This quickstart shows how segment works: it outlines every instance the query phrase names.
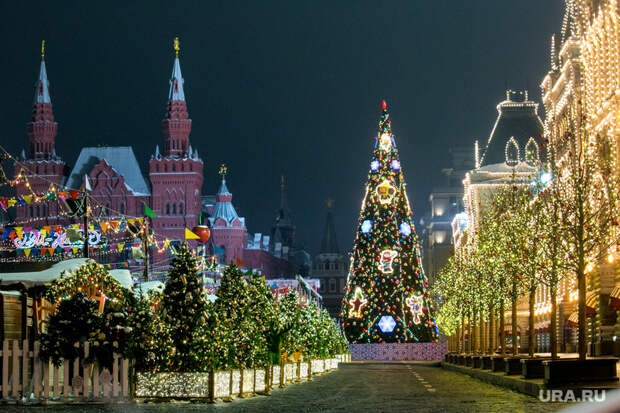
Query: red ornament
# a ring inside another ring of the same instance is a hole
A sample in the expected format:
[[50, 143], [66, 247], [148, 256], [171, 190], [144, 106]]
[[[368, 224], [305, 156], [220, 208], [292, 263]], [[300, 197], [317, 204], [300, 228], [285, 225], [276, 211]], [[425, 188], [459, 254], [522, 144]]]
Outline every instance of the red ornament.
[[209, 240], [210, 236], [210, 231], [208, 227], [203, 225], [199, 225], [199, 226], [194, 227], [192, 231], [193, 232], [200, 237], [200, 243], [204, 243]]

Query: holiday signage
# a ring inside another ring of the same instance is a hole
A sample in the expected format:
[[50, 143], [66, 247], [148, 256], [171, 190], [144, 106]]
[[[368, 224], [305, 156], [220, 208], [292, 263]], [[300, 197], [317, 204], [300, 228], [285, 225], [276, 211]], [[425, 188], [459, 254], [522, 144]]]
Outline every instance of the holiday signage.
[[[39, 228], [41, 229], [31, 228], [26, 229], [22, 228], [15, 228], [16, 231], [10, 234], [14, 234], [12, 240], [13, 246], [18, 249], [46, 248], [65, 248], [80, 247], [84, 245], [83, 236], [83, 232], [81, 229], [57, 227], [57, 231], [50, 227], [49, 229]], [[88, 233], [89, 237], [88, 242], [90, 246], [102, 246], [107, 244], [106, 238], [102, 236], [101, 232], [95, 229], [89, 229]]]

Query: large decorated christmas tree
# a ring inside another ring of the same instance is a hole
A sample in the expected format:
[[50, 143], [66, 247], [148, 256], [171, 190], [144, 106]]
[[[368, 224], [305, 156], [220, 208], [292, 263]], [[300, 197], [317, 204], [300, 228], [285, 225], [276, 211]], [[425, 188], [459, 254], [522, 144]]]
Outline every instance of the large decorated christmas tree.
[[412, 213], [406, 191], [406, 186], [386, 104], [383, 100], [378, 134], [374, 146], [366, 191], [362, 205], [341, 313], [342, 327], [349, 342], [356, 343], [401, 342], [429, 342], [437, 340], [437, 328], [433, 318], [427, 280], [422, 267], [417, 236], [415, 232]]

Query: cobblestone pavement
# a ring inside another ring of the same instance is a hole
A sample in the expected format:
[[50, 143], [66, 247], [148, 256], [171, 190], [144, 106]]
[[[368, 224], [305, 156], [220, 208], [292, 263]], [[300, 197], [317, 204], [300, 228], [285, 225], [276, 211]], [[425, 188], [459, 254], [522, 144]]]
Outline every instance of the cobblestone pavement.
[[[431, 412], [525, 412], [530, 413], [555, 411], [570, 406], [566, 403], [544, 403], [535, 398], [481, 382], [466, 375], [447, 371], [427, 363], [371, 363], [356, 362], [342, 365], [338, 370], [315, 378], [310, 382], [293, 384], [284, 389], [274, 389], [271, 396], [261, 396], [216, 404], [174, 403], [92, 406], [30, 407], [26, 412], [82, 412], [136, 412], [201, 411], [226, 413], [231, 412]], [[25, 412], [24, 408], [1, 406], [0, 410], [4, 412]]]

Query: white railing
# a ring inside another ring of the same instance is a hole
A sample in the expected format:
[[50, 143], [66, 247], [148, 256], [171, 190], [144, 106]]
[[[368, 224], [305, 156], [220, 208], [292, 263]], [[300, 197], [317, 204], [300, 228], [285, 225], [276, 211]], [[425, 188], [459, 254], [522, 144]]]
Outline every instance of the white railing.
[[0, 401], [5, 402], [31, 403], [91, 401], [95, 401], [119, 399], [128, 399], [130, 394], [128, 375], [129, 363], [127, 359], [121, 359], [116, 353], [113, 358], [112, 371], [105, 369], [100, 370], [97, 363], [90, 364], [85, 361], [89, 354], [89, 343], [75, 344], [76, 347], [83, 346], [85, 359], [65, 360], [60, 367], [54, 366], [51, 362], [42, 360], [39, 355], [40, 343], [36, 340], [30, 348], [28, 340], [3, 340], [0, 355], [2, 376], [0, 383]]

